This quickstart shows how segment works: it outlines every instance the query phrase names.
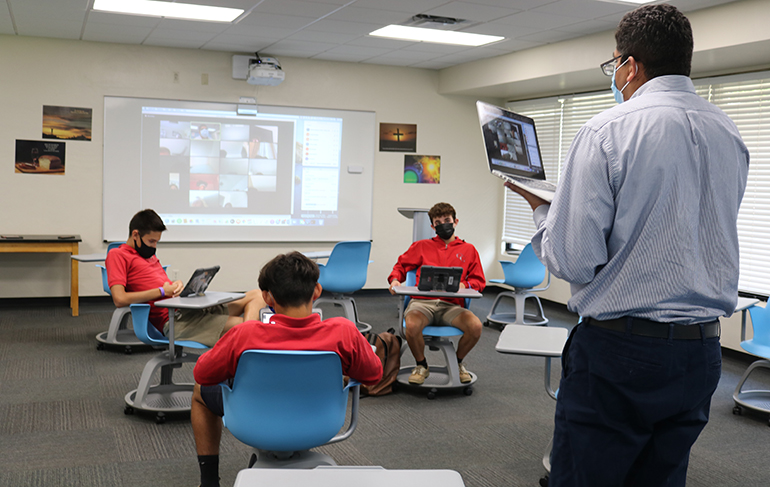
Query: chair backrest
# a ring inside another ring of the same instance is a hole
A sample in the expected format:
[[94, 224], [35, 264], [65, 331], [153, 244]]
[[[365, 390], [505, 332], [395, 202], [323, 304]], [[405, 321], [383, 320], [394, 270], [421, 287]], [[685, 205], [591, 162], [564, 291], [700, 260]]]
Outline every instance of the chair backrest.
[[[108, 277], [106, 267], [101, 265], [97, 265], [101, 270], [102, 281], [104, 290], [107, 294], [111, 295], [110, 289], [108, 283]], [[106, 254], [109, 254], [110, 251], [120, 246], [124, 242], [113, 242], [108, 245]]]
[[325, 444], [339, 432], [345, 421], [348, 396], [348, 391], [343, 388], [342, 368], [339, 356], [335, 352], [301, 351], [247, 350], [240, 356], [232, 388], [223, 385], [224, 424], [238, 440], [260, 450], [285, 452], [306, 450]]
[[[748, 309], [751, 317], [753, 332], [753, 338], [749, 341], [764, 347], [770, 347], [770, 304], [764, 308], [756, 306], [753, 306]], [[756, 354], [754, 351], [748, 350], [752, 353]], [[765, 354], [760, 355], [764, 356]]]
[[334, 293], [350, 293], [362, 289], [366, 281], [371, 245], [370, 241], [348, 241], [336, 243], [326, 265], [319, 265], [320, 273], [319, 282], [325, 290]]
[[516, 288], [533, 288], [545, 280], [546, 270], [545, 265], [540, 262], [533, 250], [530, 242], [521, 252], [515, 263], [507, 261], [500, 261], [503, 268], [505, 278], [503, 283]]

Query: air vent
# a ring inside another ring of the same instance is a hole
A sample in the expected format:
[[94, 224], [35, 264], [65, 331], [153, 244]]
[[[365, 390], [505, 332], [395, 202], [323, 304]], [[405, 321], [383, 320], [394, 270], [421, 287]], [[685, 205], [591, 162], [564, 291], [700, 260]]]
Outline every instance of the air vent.
[[448, 17], [438, 16], [423, 14], [418, 14], [413, 16], [410, 20], [400, 24], [406, 26], [428, 28], [440, 30], [457, 30], [468, 26], [475, 23], [467, 20]]

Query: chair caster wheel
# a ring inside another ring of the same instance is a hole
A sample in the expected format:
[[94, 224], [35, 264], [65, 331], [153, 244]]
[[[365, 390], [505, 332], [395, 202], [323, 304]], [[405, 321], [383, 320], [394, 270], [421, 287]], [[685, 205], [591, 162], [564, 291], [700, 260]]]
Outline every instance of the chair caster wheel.
[[488, 327], [490, 326], [490, 322], [488, 321], [484, 321], [483, 324], [483, 326]]
[[129, 355], [131, 355], [133, 351], [131, 347], [132, 346], [126, 346], [124, 349], [124, 354]]
[[166, 422], [166, 417], [164, 413], [157, 413], [155, 420], [156, 424], [162, 424]]
[[549, 481], [549, 477], [546, 475], [539, 480], [539, 483], [540, 487], [548, 487]]
[[432, 389], [428, 392], [427, 397], [430, 401], [431, 400], [435, 399], [437, 390], [436, 389]]
[[99, 350], [104, 350], [104, 344], [100, 342], [100, 343], [97, 344], [96, 349]]
[[742, 408], [739, 406], [735, 406], [732, 411], [734, 415], [742, 415]]
[[124, 409], [124, 414], [127, 415], [133, 415], [134, 411], [134, 408], [130, 406], [125, 406]]
[[466, 387], [468, 388], [463, 389], [463, 393], [464, 395], [469, 396], [473, 394], [473, 389], [470, 387]]

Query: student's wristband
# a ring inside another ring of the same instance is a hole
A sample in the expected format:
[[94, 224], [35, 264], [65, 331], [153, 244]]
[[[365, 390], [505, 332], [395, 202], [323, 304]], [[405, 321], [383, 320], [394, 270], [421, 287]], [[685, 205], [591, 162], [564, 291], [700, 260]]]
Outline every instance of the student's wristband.
[[161, 292], [161, 296], [162, 298], [165, 297], [165, 291], [163, 287], [162, 286], [158, 288], [160, 291]]

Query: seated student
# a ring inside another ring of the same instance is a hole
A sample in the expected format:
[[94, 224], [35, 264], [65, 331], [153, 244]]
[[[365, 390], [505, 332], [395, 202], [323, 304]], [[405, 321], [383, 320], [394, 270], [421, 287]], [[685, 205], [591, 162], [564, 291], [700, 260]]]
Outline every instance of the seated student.
[[313, 301], [320, 296], [322, 289], [318, 282], [319, 270], [315, 263], [297, 251], [275, 257], [261, 269], [258, 280], [264, 300], [276, 311], [269, 324], [256, 321], [245, 322], [231, 329], [212, 349], [201, 356], [194, 369], [195, 386], [192, 403], [191, 418], [201, 474], [201, 487], [219, 486], [218, 472], [219, 448], [222, 427], [223, 403], [220, 383], [234, 378], [239, 358], [245, 350], [255, 349], [333, 351], [340, 356], [343, 374], [367, 385], [378, 384], [382, 375], [382, 364], [353, 322], [341, 317], [332, 318], [322, 321], [312, 310]]
[[[400, 285], [405, 280], [407, 272], [417, 268], [417, 278], [419, 283], [419, 268], [424, 265], [448, 267], [463, 267], [463, 273], [460, 288], [471, 288], [482, 292], [486, 282], [478, 253], [475, 247], [454, 235], [454, 230], [459, 222], [453, 207], [447, 203], [437, 203], [428, 211], [431, 227], [438, 233], [435, 238], [415, 241], [406, 252], [400, 256], [388, 278], [391, 293], [395, 294], [394, 287]], [[472, 312], [462, 307], [463, 299], [457, 298], [446, 298], [432, 299], [428, 297], [413, 296], [405, 312], [405, 333], [407, 342], [417, 364], [408, 379], [411, 384], [422, 384], [429, 375], [429, 369], [424, 353], [425, 344], [422, 332], [425, 327], [432, 324], [449, 325], [456, 327], [464, 333], [457, 346], [460, 381], [466, 383], [473, 379], [462, 361], [479, 340], [483, 324]]]
[[[137, 213], [131, 220], [129, 226], [129, 236], [126, 243], [108, 253], [105, 264], [108, 276], [108, 284], [116, 307], [123, 307], [137, 303], [149, 303], [151, 307], [149, 320], [157, 329], [165, 334], [168, 328], [168, 309], [154, 306], [154, 302], [161, 299], [178, 296], [184, 288], [184, 283], [180, 281], [171, 282], [155, 254], [157, 244], [161, 238], [161, 232], [166, 230], [164, 223], [154, 210], [147, 209]], [[225, 305], [220, 305], [200, 310], [190, 310], [178, 309], [175, 315], [175, 339], [187, 339], [211, 346], [232, 327], [245, 320], [258, 319], [259, 310], [266, 306], [258, 289], [247, 292], [244, 298]]]

